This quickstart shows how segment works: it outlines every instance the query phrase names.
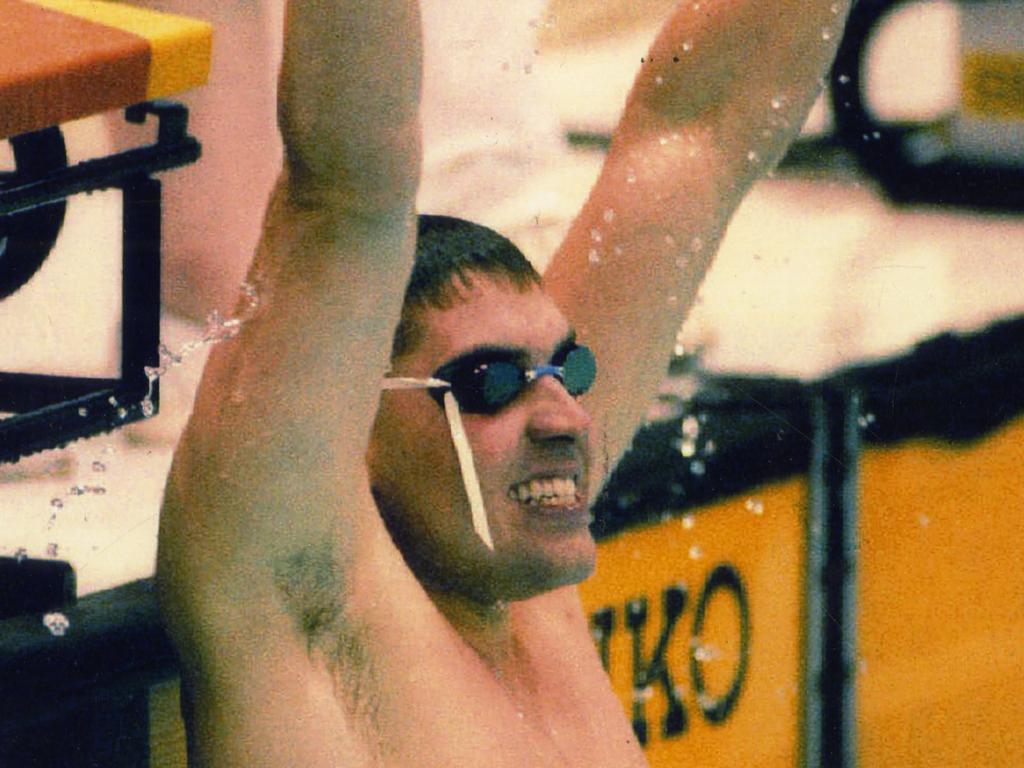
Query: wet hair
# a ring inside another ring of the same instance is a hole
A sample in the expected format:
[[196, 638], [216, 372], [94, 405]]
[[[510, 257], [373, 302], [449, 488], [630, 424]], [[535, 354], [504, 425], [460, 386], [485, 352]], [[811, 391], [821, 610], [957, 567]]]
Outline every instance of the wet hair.
[[541, 285], [540, 275], [519, 249], [508, 239], [487, 227], [454, 217], [433, 215], [419, 215], [417, 241], [414, 264], [404, 297], [400, 320], [394, 334], [391, 355], [392, 361], [414, 350], [422, 340], [424, 329], [420, 320], [420, 313], [427, 308], [445, 309], [451, 307], [473, 283], [473, 277], [481, 275], [506, 282], [521, 292]]

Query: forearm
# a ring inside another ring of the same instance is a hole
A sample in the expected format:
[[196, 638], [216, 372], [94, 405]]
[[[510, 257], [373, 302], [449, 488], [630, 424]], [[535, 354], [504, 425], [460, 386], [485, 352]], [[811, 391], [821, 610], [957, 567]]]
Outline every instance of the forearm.
[[730, 191], [742, 196], [751, 181], [775, 165], [799, 130], [821, 86], [821, 79], [834, 56], [850, 4], [850, 0], [707, 0], [694, 3], [682, 2], [664, 26], [645, 59], [627, 103], [619, 133], [629, 142], [633, 132], [664, 131], [696, 126], [708, 132], [708, 139], [731, 189], [718, 191], [726, 196]]
[[279, 85], [279, 120], [291, 182], [295, 186], [346, 194], [372, 208], [402, 194], [414, 196], [419, 174], [419, 136], [418, 119], [422, 50], [420, 15], [418, 0], [292, 0], [287, 4], [285, 46]]

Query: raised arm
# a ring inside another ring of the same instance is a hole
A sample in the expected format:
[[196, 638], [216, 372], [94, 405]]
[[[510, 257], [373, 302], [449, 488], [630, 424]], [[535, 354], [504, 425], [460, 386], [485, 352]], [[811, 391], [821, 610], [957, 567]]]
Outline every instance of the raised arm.
[[680, 2], [643, 61], [599, 178], [587, 202], [545, 274], [546, 287], [597, 354], [601, 374], [589, 400], [605, 453], [613, 462], [627, 446], [665, 372], [674, 337], [716, 251], [731, 216], [755, 180], [774, 167], [799, 130], [819, 90], [821, 78], [833, 56], [849, 6], [848, 0], [702, 0]]
[[[420, 24], [415, 0], [293, 0], [287, 10], [285, 52], [280, 83], [280, 124], [286, 147], [285, 167], [269, 206], [262, 241], [250, 274], [259, 306], [235, 336], [212, 350], [189, 425], [175, 456], [162, 511], [157, 579], [166, 620], [182, 659], [184, 690], [191, 702], [190, 749], [197, 765], [359, 765], [359, 749], [327, 679], [307, 674], [318, 658], [329, 667], [333, 650], [316, 646], [344, 622], [347, 602], [363, 567], [389, 568], [399, 561], [370, 499], [363, 457], [414, 247], [414, 198], [419, 172], [418, 100], [420, 63]], [[212, 201], [230, 214], [231, 201]]]

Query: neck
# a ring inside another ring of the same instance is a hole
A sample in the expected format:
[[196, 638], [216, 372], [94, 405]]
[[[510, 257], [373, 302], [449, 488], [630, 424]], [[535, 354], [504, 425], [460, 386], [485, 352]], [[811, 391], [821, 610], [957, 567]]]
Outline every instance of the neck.
[[520, 654], [513, 630], [512, 612], [508, 603], [500, 600], [483, 603], [466, 596], [448, 591], [431, 590], [429, 594], [436, 606], [462, 638], [490, 668], [500, 675], [516, 667]]

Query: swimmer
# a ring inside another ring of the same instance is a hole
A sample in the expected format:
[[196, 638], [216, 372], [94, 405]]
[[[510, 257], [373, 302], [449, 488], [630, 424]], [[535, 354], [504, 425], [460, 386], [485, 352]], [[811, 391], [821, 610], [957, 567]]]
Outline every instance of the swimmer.
[[181, 660], [183, 703], [192, 766], [643, 766], [645, 758], [600, 663], [574, 586], [592, 571], [596, 550], [588, 528], [589, 502], [640, 421], [661, 378], [676, 331], [734, 210], [755, 180], [777, 162], [805, 119], [838, 40], [847, 4], [827, 0], [728, 0], [679, 4], [646, 55], [594, 189], [542, 278], [500, 234], [457, 219], [416, 215], [414, 207], [421, 159], [418, 107], [421, 50], [419, 8], [413, 0], [290, 2], [279, 94], [285, 158], [250, 274], [260, 303], [237, 335], [214, 348], [170, 472], [162, 512], [157, 575], [164, 618]]

